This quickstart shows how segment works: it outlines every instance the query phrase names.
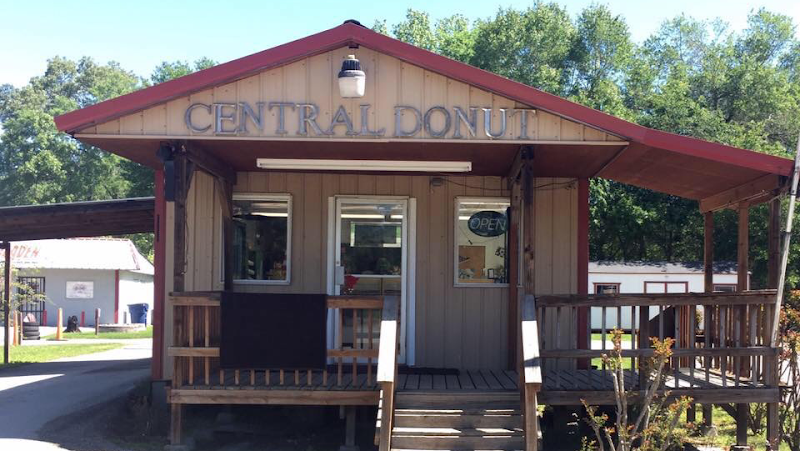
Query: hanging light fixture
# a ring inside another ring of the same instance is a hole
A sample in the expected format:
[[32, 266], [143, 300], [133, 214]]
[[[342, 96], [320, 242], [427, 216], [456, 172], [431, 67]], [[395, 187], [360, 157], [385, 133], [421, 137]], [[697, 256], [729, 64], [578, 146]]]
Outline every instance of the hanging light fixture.
[[338, 80], [341, 98], [359, 98], [364, 96], [365, 88], [365, 74], [361, 68], [360, 61], [353, 55], [348, 55], [343, 62], [341, 70], [338, 74]]

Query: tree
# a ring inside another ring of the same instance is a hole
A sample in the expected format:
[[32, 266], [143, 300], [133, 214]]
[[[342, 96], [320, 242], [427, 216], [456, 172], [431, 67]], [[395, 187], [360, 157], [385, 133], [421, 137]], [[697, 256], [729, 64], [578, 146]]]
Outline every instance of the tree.
[[582, 11], [577, 20], [577, 32], [568, 59], [568, 92], [573, 99], [588, 106], [605, 111], [620, 117], [628, 117], [629, 115], [623, 103], [620, 86], [624, 71], [629, 64], [633, 49], [627, 24], [621, 16], [614, 16], [606, 5], [593, 4]]
[[[527, 9], [500, 9], [494, 17], [476, 21], [470, 30], [466, 21], [455, 16], [433, 27], [427, 13], [410, 10], [405, 21], [390, 28], [397, 38], [459, 60], [470, 54], [468, 61], [472, 65], [633, 121], [645, 126], [776, 155], [790, 156], [800, 130], [800, 44], [795, 38], [795, 25], [789, 17], [761, 9], [750, 14], [747, 29], [736, 34], [720, 21], [699, 21], [683, 15], [667, 21], [641, 45], [633, 44], [624, 18], [602, 5], [590, 5], [573, 20], [559, 4], [537, 1]], [[702, 261], [703, 219], [695, 202], [599, 178], [590, 184], [590, 254], [592, 259]], [[764, 287], [766, 282], [767, 206], [753, 208], [750, 224], [752, 287]], [[731, 210], [715, 213], [715, 260], [737, 261], [737, 214]], [[800, 244], [794, 244], [787, 281], [792, 286], [800, 285]], [[376, 23], [376, 29], [387, 31], [386, 21]]]
[[533, 6], [524, 10], [500, 9], [494, 18], [476, 22], [476, 31], [474, 56], [469, 60], [470, 64], [557, 95], [565, 95], [564, 80], [568, 63], [567, 59], [573, 45], [577, 32], [566, 10], [555, 3], [544, 3], [537, 1]]
[[0, 205], [34, 204], [123, 197], [129, 193], [130, 183], [121, 167], [122, 159], [94, 147], [85, 145], [57, 131], [53, 120], [54, 116], [138, 89], [142, 86], [141, 79], [112, 62], [106, 65], [99, 65], [89, 58], [83, 58], [76, 62], [57, 57], [49, 61], [44, 75], [32, 78], [28, 85], [18, 89], [4, 87], [0, 104], [0, 119], [3, 131], [0, 137]]
[[[0, 86], [0, 199], [0, 205], [17, 205], [96, 200], [130, 197], [151, 196], [153, 191], [153, 173], [151, 169], [91, 146], [86, 145], [57, 130], [53, 118], [58, 115], [140, 89], [152, 82], [157, 83], [214, 65], [214, 61], [204, 57], [190, 65], [184, 62], [164, 62], [155, 69], [149, 81], [121, 68], [119, 64], [112, 62], [102, 65], [87, 57], [74, 61], [59, 56], [49, 60], [44, 74], [31, 79], [27, 85], [17, 89], [9, 85]], [[131, 236], [145, 256], [152, 254], [152, 237], [148, 234]]]
[[151, 84], [159, 84], [169, 80], [187, 75], [191, 73], [211, 67], [218, 63], [206, 57], [202, 57], [191, 64], [187, 61], [178, 60], [170, 62], [165, 60], [156, 67], [150, 77]]

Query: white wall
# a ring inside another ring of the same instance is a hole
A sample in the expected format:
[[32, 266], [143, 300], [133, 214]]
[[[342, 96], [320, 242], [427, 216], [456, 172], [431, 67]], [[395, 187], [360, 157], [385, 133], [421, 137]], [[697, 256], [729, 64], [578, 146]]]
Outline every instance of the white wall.
[[152, 325], [153, 299], [154, 295], [153, 276], [144, 274], [127, 271], [120, 271], [120, 291], [119, 314], [118, 322], [130, 323], [131, 318], [129, 313], [128, 304], [134, 304], [145, 303], [149, 305], [147, 323]]
[[[672, 293], [695, 292], [699, 293], [704, 292], [704, 273], [624, 273], [590, 272], [588, 286], [590, 294], [595, 294], [595, 284], [614, 283], [620, 283], [620, 293], [634, 294], [639, 293], [665, 293], [663, 282], [668, 282], [666, 286], [666, 292]], [[593, 330], [598, 330], [602, 328], [602, 308], [590, 308], [590, 325]], [[737, 284], [737, 274], [715, 274], [712, 281], [716, 284]], [[606, 329], [610, 330], [618, 326], [618, 314], [616, 309], [606, 309]], [[621, 325], [623, 329], [631, 329], [631, 308], [626, 308], [621, 311]], [[658, 314], [658, 307], [650, 307], [650, 319]], [[638, 317], [636, 324], [638, 328]]]
[[[47, 326], [55, 326], [57, 321], [57, 308], [63, 308], [63, 314], [62, 322], [65, 328], [69, 316], [77, 316], [80, 325], [81, 313], [85, 313], [85, 327], [94, 327], [95, 309], [101, 308], [101, 324], [115, 322], [114, 314], [115, 298], [115, 270], [63, 269], [20, 269], [19, 276], [45, 277], [45, 294], [47, 299], [45, 306], [47, 313]], [[120, 271], [120, 289], [119, 322], [131, 315], [122, 315], [128, 311], [128, 304], [139, 303], [147, 303], [151, 306], [148, 315], [148, 323], [150, 323], [153, 304], [153, 276], [125, 271]], [[66, 281], [89, 281], [94, 283], [93, 295], [92, 299], [67, 299], [66, 294]]]
[[[47, 298], [45, 308], [47, 312], [47, 325], [56, 326], [58, 308], [63, 308], [63, 324], [66, 328], [67, 317], [77, 316], [80, 325], [81, 312], [85, 312], [85, 323], [87, 327], [94, 326], [94, 312], [96, 308], [101, 308], [101, 322], [111, 322], [114, 310], [115, 286], [114, 270], [59, 269], [20, 269], [18, 276], [45, 277], [45, 294]], [[94, 282], [93, 297], [89, 299], [67, 299], [66, 294], [66, 281], [89, 281]]]

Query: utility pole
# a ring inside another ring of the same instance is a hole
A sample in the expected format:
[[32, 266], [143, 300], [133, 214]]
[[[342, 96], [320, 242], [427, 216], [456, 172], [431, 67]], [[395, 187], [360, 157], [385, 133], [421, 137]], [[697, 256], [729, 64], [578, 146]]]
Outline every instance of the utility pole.
[[783, 235], [780, 264], [779, 269], [780, 270], [777, 288], [776, 306], [774, 312], [772, 332], [770, 343], [771, 347], [776, 347], [777, 343], [778, 331], [780, 323], [780, 317], [782, 300], [784, 293], [785, 280], [789, 256], [793, 218], [798, 187], [798, 179], [800, 175], [800, 137], [798, 141], [795, 157], [790, 190], [788, 211], [786, 221], [786, 226]]

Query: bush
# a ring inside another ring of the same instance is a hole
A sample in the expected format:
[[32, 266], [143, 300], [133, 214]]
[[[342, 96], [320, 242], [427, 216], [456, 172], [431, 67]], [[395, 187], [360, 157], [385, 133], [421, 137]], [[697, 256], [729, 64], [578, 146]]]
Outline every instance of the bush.
[[691, 402], [691, 398], [682, 397], [667, 405], [669, 393], [657, 394], [664, 389], [664, 368], [672, 354], [671, 348], [675, 339], [667, 338], [663, 340], [651, 338], [655, 352], [653, 357], [641, 371], [647, 371], [647, 383], [644, 397], [637, 398], [637, 404], [629, 404], [629, 394], [624, 385], [623, 365], [621, 341], [622, 330], [613, 330], [612, 335], [613, 349], [610, 356], [602, 355], [606, 365], [611, 370], [616, 403], [616, 419], [610, 426], [608, 414], [596, 415], [597, 407], [589, 405], [582, 400], [588, 415], [587, 422], [595, 433], [595, 441], [584, 440], [583, 448], [605, 450], [606, 443], [612, 451], [662, 451], [682, 448], [685, 433], [676, 431], [676, 427], [683, 413]]

